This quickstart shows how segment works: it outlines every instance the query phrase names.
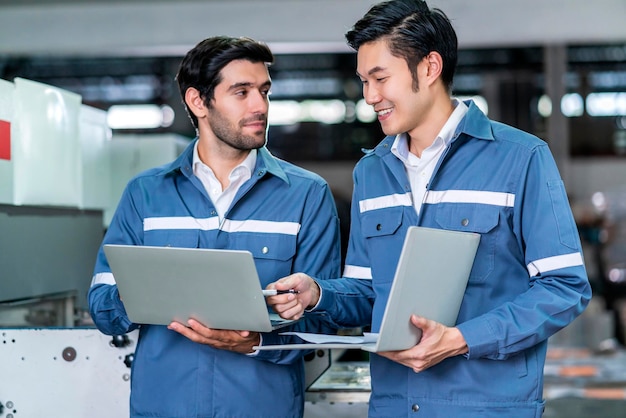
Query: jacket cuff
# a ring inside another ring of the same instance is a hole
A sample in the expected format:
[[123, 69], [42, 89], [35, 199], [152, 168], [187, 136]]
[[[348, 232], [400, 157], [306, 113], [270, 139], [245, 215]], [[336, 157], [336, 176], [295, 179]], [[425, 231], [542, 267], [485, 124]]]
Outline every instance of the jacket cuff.
[[324, 280], [315, 280], [320, 289], [320, 297], [317, 304], [311, 309], [307, 310], [307, 312], [314, 312], [318, 313], [323, 312], [329, 312], [336, 303], [335, 293], [332, 289], [330, 285]]
[[485, 357], [492, 357], [498, 350], [497, 340], [489, 322], [485, 321], [477, 321], [471, 320], [456, 326], [463, 336], [468, 346], [468, 353], [464, 356], [469, 359], [473, 359]]

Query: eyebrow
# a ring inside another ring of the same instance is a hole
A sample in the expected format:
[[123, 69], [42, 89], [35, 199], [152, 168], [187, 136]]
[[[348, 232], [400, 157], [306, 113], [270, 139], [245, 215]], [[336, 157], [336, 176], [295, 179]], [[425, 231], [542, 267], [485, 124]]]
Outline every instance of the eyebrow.
[[[371, 76], [371, 75], [378, 72], [383, 71], [386, 69], [380, 66], [375, 66], [366, 73]], [[356, 74], [360, 77], [361, 75], [357, 70]]]
[[[231, 85], [228, 87], [228, 91], [232, 91], [243, 87], [247, 88], [254, 87], [254, 84], [251, 82], [238, 82], [240, 83], [235, 83]], [[262, 88], [263, 87], [271, 87], [271, 83], [272, 84], [270, 80], [268, 80], [259, 86]]]

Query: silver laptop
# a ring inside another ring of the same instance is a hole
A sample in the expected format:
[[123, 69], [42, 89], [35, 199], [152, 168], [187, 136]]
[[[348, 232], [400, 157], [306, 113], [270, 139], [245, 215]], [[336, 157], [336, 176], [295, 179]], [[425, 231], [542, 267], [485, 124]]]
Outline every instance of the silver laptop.
[[283, 333], [298, 336], [308, 342], [300, 344], [268, 345], [254, 348], [263, 350], [325, 348], [360, 349], [371, 352], [402, 350], [407, 349], [417, 344], [421, 337], [421, 331], [410, 323], [410, 315], [415, 314], [437, 321], [447, 326], [454, 326], [456, 322], [480, 239], [480, 234], [412, 226], [408, 229], [380, 327], [379, 333], [360, 336], [342, 336], [293, 332]]
[[275, 313], [270, 314], [262, 290], [252, 254], [247, 251], [123, 245], [106, 244], [104, 250], [129, 318], [133, 323], [166, 325], [175, 320], [185, 324], [189, 318], [194, 318], [209, 328], [269, 332], [293, 322], [281, 318]]

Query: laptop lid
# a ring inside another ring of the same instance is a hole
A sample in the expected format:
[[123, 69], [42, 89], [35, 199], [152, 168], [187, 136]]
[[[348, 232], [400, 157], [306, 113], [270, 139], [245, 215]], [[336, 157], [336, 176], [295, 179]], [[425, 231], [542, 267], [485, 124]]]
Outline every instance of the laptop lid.
[[417, 344], [421, 337], [421, 331], [410, 323], [410, 316], [414, 314], [434, 320], [448, 326], [454, 326], [456, 322], [480, 239], [480, 234], [413, 226], [408, 228], [403, 247], [383, 316], [377, 343], [372, 349], [376, 351], [386, 351], [407, 349]]
[[193, 318], [210, 328], [268, 332], [292, 322], [280, 318], [275, 314], [271, 315], [278, 320], [272, 325], [252, 255], [247, 251], [124, 245], [106, 244], [104, 250], [129, 318], [134, 323], [167, 325], [174, 320], [185, 324], [189, 318]]

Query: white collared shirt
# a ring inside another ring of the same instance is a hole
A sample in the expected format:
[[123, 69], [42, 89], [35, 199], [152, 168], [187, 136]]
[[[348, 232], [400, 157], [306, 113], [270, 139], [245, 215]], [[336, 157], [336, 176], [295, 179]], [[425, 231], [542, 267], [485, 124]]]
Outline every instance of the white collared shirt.
[[408, 137], [406, 133], [398, 134], [395, 139], [391, 149], [391, 152], [402, 161], [405, 167], [412, 191], [413, 205], [419, 215], [428, 184], [436, 166], [443, 152], [451, 141], [457, 127], [469, 108], [461, 101], [453, 99], [454, 110], [431, 145], [423, 151], [421, 157], [418, 157], [409, 151]]
[[200, 160], [198, 152], [198, 143], [196, 143], [193, 153], [193, 173], [197, 176], [204, 186], [215, 207], [219, 217], [220, 222], [224, 219], [224, 215], [229, 208], [239, 188], [250, 178], [256, 164], [257, 153], [256, 149], [251, 150], [247, 158], [234, 168], [229, 175], [229, 185], [222, 191], [222, 185], [216, 177], [212, 169]]

